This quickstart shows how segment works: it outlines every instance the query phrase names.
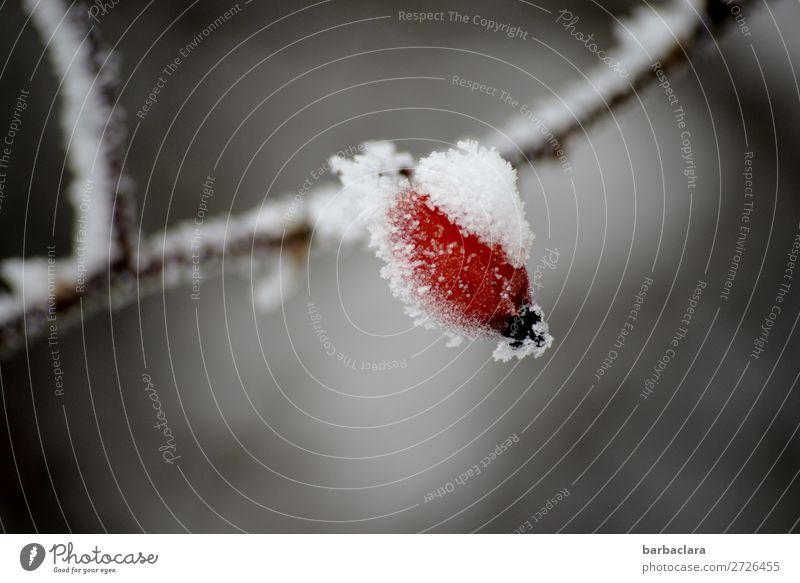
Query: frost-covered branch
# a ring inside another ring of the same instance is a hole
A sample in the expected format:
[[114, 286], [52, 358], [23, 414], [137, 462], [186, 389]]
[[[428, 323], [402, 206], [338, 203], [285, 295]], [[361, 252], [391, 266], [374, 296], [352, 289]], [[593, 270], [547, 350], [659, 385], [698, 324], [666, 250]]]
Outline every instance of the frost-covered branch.
[[121, 175], [126, 135], [123, 115], [116, 102], [119, 63], [117, 58], [103, 49], [95, 29], [88, 25], [85, 7], [76, 3], [68, 4], [61, 0], [24, 0], [24, 4], [43, 42], [56, 79], [60, 104], [60, 120], [67, 167], [72, 179], [65, 190], [73, 215], [72, 254], [75, 259], [76, 279], [79, 274], [92, 274], [105, 268], [109, 261], [131, 265], [132, 256], [130, 240], [134, 204], [129, 181]]
[[[296, 282], [296, 266], [303, 260], [312, 236], [310, 210], [317, 208], [314, 204], [304, 208], [294, 206], [293, 199], [283, 198], [236, 216], [205, 219], [201, 224], [193, 220], [170, 228], [167, 232], [151, 236], [142, 247], [136, 267], [139, 294], [144, 294], [154, 288], [158, 290], [189, 284], [199, 287], [208, 274], [216, 272], [223, 262], [227, 271], [235, 271], [246, 277], [252, 277], [254, 300], [257, 307], [264, 309], [274, 307]], [[320, 199], [325, 195], [318, 189], [309, 192], [307, 196]], [[284, 277], [283, 289], [274, 287], [280, 275]]]
[[[204, 221], [202, 225], [189, 221], [171, 228], [168, 232], [153, 235], [143, 242], [133, 271], [112, 266], [94, 273], [77, 288], [74, 281], [65, 275], [61, 263], [69, 258], [29, 259], [25, 261], [24, 282], [21, 286], [26, 295], [0, 296], [0, 356], [11, 354], [25, 343], [48, 333], [54, 325], [60, 333], [76, 322], [81, 315], [85, 317], [106, 308], [117, 310], [155, 293], [182, 286], [200, 285], [201, 281], [218, 274], [224, 260], [226, 270], [254, 276], [254, 299], [257, 304], [267, 307], [272, 298], [281, 296], [296, 279], [297, 267], [304, 257], [310, 238], [308, 214], [299, 212], [287, 221], [288, 201], [271, 203], [237, 217], [219, 217]], [[23, 281], [22, 264], [20, 260], [6, 264], [5, 275], [12, 281]], [[272, 289], [278, 275], [282, 276], [283, 289]]]
[[[123, 147], [126, 135], [121, 113], [115, 102], [117, 71], [117, 60], [102, 49], [95, 30], [87, 24], [86, 13], [81, 5], [60, 0], [22, 0], [43, 43], [57, 83], [66, 172], [60, 173], [71, 178], [64, 189], [66, 201], [71, 208], [73, 224], [70, 256], [55, 266], [55, 249], [48, 249], [48, 258], [14, 258], [0, 262], [0, 349], [6, 349], [12, 338], [25, 331], [27, 314], [45, 310], [49, 301], [52, 310], [77, 301], [76, 291], [89, 286], [110, 270], [116, 272], [130, 271], [133, 257], [131, 244], [133, 201], [129, 185], [122, 175]], [[30, 329], [39, 328], [35, 318], [30, 323]]]
[[[194, 222], [178, 225], [137, 245], [133, 239], [133, 201], [122, 172], [124, 130], [115, 98], [116, 60], [103, 51], [83, 9], [60, 0], [23, 0], [47, 49], [47, 53], [58, 83], [66, 164], [72, 179], [65, 191], [74, 219], [71, 256], [58, 258], [53, 248], [46, 257], [26, 257], [0, 261], [0, 357], [8, 354], [50, 329], [50, 318], [57, 318], [59, 330], [74, 320], [105, 307], [116, 309], [158, 290], [195, 283], [199, 269], [206, 275], [230, 266], [252, 278], [255, 303], [263, 308], [279, 302], [287, 287], [278, 264], [293, 267], [311, 243], [353, 236], [347, 225], [353, 214], [331, 204], [331, 191], [322, 188], [308, 192], [300, 206], [272, 200], [238, 217], [222, 217], [205, 221], [200, 229]], [[539, 128], [517, 121], [506, 131], [510, 138], [497, 146], [502, 156], [517, 165], [554, 156], [554, 144], [561, 144], [656, 80], [650, 66], [659, 61], [663, 71], [685, 62], [707, 36], [734, 18], [734, 6], [741, 7], [747, 0], [672, 0], [660, 7], [644, 6], [618, 25], [618, 46], [607, 54], [621, 64], [616, 70], [602, 65], [549, 101], [533, 109]], [[412, 179], [413, 167], [399, 172]]]
[[495, 143], [502, 155], [517, 165], [537, 160], [563, 156], [563, 147], [573, 135], [585, 132], [591, 123], [604, 118], [647, 86], [655, 84], [657, 78], [653, 68], [655, 63], [660, 63], [659, 70], [666, 72], [685, 64], [709, 39], [709, 33], [714, 33], [732, 22], [750, 0], [670, 0], [663, 4], [650, 3], [637, 7], [629, 17], [617, 20], [615, 28], [617, 46], [606, 53], [604, 59], [614, 67], [602, 63], [549, 99], [532, 107], [534, 124], [515, 119], [505, 130], [506, 138]]

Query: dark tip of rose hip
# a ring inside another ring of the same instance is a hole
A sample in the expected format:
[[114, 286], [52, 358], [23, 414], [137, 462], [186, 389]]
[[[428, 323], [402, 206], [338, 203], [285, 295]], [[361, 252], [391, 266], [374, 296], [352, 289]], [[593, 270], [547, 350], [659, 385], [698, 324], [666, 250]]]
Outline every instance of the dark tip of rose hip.
[[531, 306], [523, 306], [517, 315], [513, 316], [509, 319], [505, 328], [501, 333], [505, 337], [511, 339], [510, 346], [513, 348], [518, 348], [522, 346], [525, 339], [529, 338], [534, 341], [535, 345], [539, 347], [543, 346], [547, 339], [541, 334], [534, 331], [534, 327], [542, 320], [541, 315], [538, 310], [531, 309]]

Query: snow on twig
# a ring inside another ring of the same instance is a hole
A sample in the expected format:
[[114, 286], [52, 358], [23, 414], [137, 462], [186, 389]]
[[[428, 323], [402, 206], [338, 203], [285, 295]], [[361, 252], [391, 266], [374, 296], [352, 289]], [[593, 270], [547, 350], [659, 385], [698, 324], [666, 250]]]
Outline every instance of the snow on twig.
[[600, 64], [558, 93], [532, 108], [534, 124], [515, 120], [503, 131], [507, 137], [490, 139], [486, 142], [496, 146], [505, 159], [520, 165], [526, 162], [551, 157], [557, 158], [570, 138], [586, 130], [593, 122], [605, 118], [615, 108], [632, 98], [638, 91], [655, 82], [654, 64], [659, 63], [661, 70], [665, 72], [686, 62], [703, 45], [706, 29], [712, 33], [733, 19], [737, 12], [732, 8], [747, 4], [749, 0], [670, 0], [663, 4], [648, 3], [635, 9], [629, 17], [617, 20], [614, 31], [617, 42], [616, 46], [607, 52], [605, 58], [618, 66], [612, 67]]
[[[22, 0], [43, 43], [57, 83], [60, 109], [59, 117], [70, 182], [65, 189], [66, 201], [72, 207], [73, 221], [71, 255], [56, 266], [54, 249], [48, 248], [48, 258], [14, 258], [0, 262], [0, 279], [7, 294], [0, 295], [0, 348], [5, 349], [12, 339], [25, 332], [26, 315], [42, 311], [50, 300], [52, 310], [56, 307], [55, 296], [64, 297], [70, 288], [78, 289], [111, 266], [119, 271], [130, 266], [130, 230], [132, 211], [132, 192], [120, 175], [125, 132], [120, 111], [115, 109], [113, 100], [117, 73], [117, 61], [101, 49], [96, 32], [85, 24], [79, 4], [67, 4], [60, 0]], [[34, 318], [31, 331], [39, 328]]]
[[24, 4], [46, 47], [46, 51], [59, 87], [60, 119], [67, 164], [72, 179], [65, 193], [74, 215], [72, 250], [74, 260], [75, 277], [105, 269], [109, 261], [121, 260], [130, 264], [130, 229], [132, 217], [132, 196], [128, 182], [120, 176], [126, 134], [121, 111], [114, 103], [118, 73], [118, 59], [103, 50], [95, 29], [86, 25], [85, 12], [80, 4], [67, 5], [61, 0], [24, 0]]
[[[57, 276], [59, 259], [26, 259], [25, 264], [23, 289], [37, 291], [36, 298], [27, 293], [24, 308], [18, 304], [19, 297], [0, 296], [0, 356], [11, 354], [33, 338], [46, 333], [56, 314], [59, 331], [75, 323], [80, 315], [87, 316], [109, 307], [116, 310], [158, 292], [194, 283], [198, 265], [205, 276], [217, 272], [224, 260], [227, 268], [245, 274], [254, 263], [265, 262], [256, 274], [254, 294], [257, 305], [267, 307], [273, 299], [269, 296], [276, 272], [284, 277], [299, 276], [294, 269], [304, 255], [311, 237], [308, 226], [311, 221], [306, 213], [298, 213], [290, 220], [285, 220], [290, 201], [283, 199], [235, 217], [219, 217], [205, 220], [200, 230], [193, 220], [179, 224], [166, 232], [152, 235], [143, 242], [133, 270], [122, 269], [100, 270], [85, 280], [81, 293], [77, 292], [71, 281]], [[22, 261], [7, 262], [3, 275], [15, 281], [22, 282]], [[289, 282], [283, 281], [283, 287], [275, 292], [286, 292]], [[284, 268], [278, 272], [278, 257]]]

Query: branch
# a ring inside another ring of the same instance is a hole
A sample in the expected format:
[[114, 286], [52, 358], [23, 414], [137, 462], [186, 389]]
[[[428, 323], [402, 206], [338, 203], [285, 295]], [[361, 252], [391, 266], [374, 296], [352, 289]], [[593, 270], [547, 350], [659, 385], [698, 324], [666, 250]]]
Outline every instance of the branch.
[[735, 17], [734, 9], [750, 4], [750, 0], [672, 0], [657, 8], [649, 5], [638, 7], [629, 18], [617, 20], [616, 33], [618, 45], [606, 53], [619, 67], [599, 65], [585, 75], [582, 80], [571, 85], [551, 98], [533, 107], [532, 122], [516, 120], [505, 130], [506, 136], [501, 143], [496, 137], [492, 139], [503, 156], [517, 166], [546, 158], [558, 158], [568, 140], [578, 134], [585, 133], [589, 126], [605, 117], [649, 85], [655, 84], [657, 78], [652, 67], [658, 62], [662, 71], [667, 72], [685, 64], [704, 46], [703, 41], [709, 38], [707, 32], [713, 33], [723, 30]]
[[[137, 250], [133, 236], [134, 203], [127, 179], [122, 175], [125, 135], [122, 112], [116, 102], [117, 60], [103, 51], [94, 28], [86, 26], [86, 11], [63, 0], [22, 0], [43, 43], [58, 83], [61, 112], [60, 119], [67, 165], [73, 178], [66, 191], [74, 219], [71, 255], [57, 258], [54, 248], [48, 247], [48, 257], [22, 257], [0, 261], [0, 357], [5, 357], [53, 328], [62, 331], [83, 317], [109, 307], [116, 310], [154, 292], [197, 282], [199, 270], [205, 278], [223, 263], [254, 278], [256, 305], [265, 309], [275, 305], [298, 271], [297, 265], [312, 238], [313, 212], [323, 212], [332, 191], [317, 187], [306, 194], [303, 207], [288, 200], [269, 201], [267, 205], [234, 217], [221, 217], [197, 223], [192, 221], [174, 227], [165, 233], [151, 236]], [[324, 239], [328, 233], [321, 228], [316, 239]]]
[[[68, 289], [79, 287], [85, 282], [92, 282], [111, 265], [114, 271], [130, 270], [133, 258], [130, 241], [132, 231], [133, 199], [128, 183], [121, 175], [124, 146], [126, 135], [121, 112], [115, 106], [117, 61], [103, 51], [94, 28], [87, 25], [85, 10], [75, 4], [68, 5], [61, 0], [22, 0], [42, 41], [58, 85], [62, 139], [66, 157], [65, 163], [72, 180], [65, 189], [66, 200], [72, 208], [73, 220], [71, 255], [56, 273], [54, 248], [48, 248], [48, 258], [15, 258], [0, 262], [0, 351], [5, 351], [14, 343], [11, 339], [25, 331], [26, 315], [38, 312], [50, 302], [50, 307], [67, 304]], [[34, 317], [31, 323], [32, 329], [41, 328]]]
[[[160, 291], [198, 283], [218, 271], [224, 260], [227, 269], [247, 273], [252, 265], [265, 265], [257, 275], [262, 285], [270, 285], [279, 268], [278, 257], [284, 265], [283, 276], [292, 276], [292, 268], [303, 259], [311, 238], [308, 213], [298, 213], [287, 220], [287, 214], [291, 208], [288, 200], [267, 204], [263, 210], [257, 209], [234, 218], [220, 217], [205, 221], [202, 226], [190, 221], [171, 228], [168, 232], [152, 235], [143, 244], [134, 271], [113, 266], [96, 272], [78, 289], [60, 266], [61, 259], [26, 259], [23, 282], [22, 259], [5, 263], [3, 275], [12, 281], [19, 282], [29, 296], [0, 297], [0, 357], [6, 357], [37, 337], [47, 335], [51, 325], [55, 325], [59, 333], [78, 322], [79, 318], [100, 312], [105, 308], [117, 310]], [[267, 308], [270, 296], [260, 301]], [[274, 295], [280, 297], [285, 288]], [[256, 288], [256, 301], [260, 297]]]
[[[199, 231], [193, 222], [179, 225], [144, 242], [138, 255], [132, 242], [132, 200], [120, 175], [124, 134], [114, 96], [115, 71], [110, 58], [102, 53], [93, 29], [87, 28], [74, 8], [68, 9], [62, 0], [24, 0], [43, 40], [62, 89], [63, 126], [69, 168], [73, 176], [68, 198], [76, 212], [72, 256], [64, 258], [17, 258], [0, 262], [0, 357], [6, 356], [47, 331], [56, 316], [59, 329], [106, 306], [116, 310], [150, 293], [194, 282], [198, 267], [205, 273], [224, 263], [249, 272], [261, 281], [253, 299], [265, 308], [284, 292], [273, 285], [280, 257], [298, 263], [312, 242], [344, 237], [347, 221], [321, 221], [322, 213], [337, 213], [329, 204], [331, 191], [323, 188], [308, 192], [299, 208], [287, 200], [267, 202], [265, 206], [236, 217], [207, 220]], [[587, 75], [585, 80], [533, 110], [544, 131], [533, 131], [530, 123], [515, 122], [506, 133], [511, 138], [498, 147], [503, 157], [518, 164], [554, 157], [554, 148], [635, 95], [637, 91], [656, 80], [649, 67], [658, 60], [663, 71], [685, 62], [696, 50], [708, 27], [713, 33], [733, 18], [732, 6], [746, 4], [746, 0], [674, 0], [660, 9], [642, 8], [620, 26], [620, 45], [608, 53], [630, 72], [627, 78], [603, 65]]]
[[66, 193], [73, 212], [72, 256], [77, 258], [75, 269], [91, 273], [105, 269], [109, 261], [131, 266], [132, 262], [131, 238], [134, 203], [129, 181], [121, 175], [125, 141], [127, 136], [122, 113], [116, 102], [119, 63], [117, 58], [103, 50], [96, 29], [88, 25], [85, 9], [79, 4], [68, 5], [62, 0], [23, 0], [32, 21], [45, 45], [46, 52], [59, 86], [57, 91], [61, 101], [60, 120], [67, 166], [72, 177]]

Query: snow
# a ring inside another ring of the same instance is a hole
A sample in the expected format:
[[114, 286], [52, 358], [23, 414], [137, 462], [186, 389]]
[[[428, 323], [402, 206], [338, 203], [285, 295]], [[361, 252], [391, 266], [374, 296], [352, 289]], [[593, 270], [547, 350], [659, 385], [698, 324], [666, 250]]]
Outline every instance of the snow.
[[0, 265], [0, 277], [13, 285], [12, 295], [0, 294], [0, 324], [13, 319], [26, 306], [45, 306], [48, 298], [48, 264], [45, 258], [14, 258], [4, 260]]
[[432, 203], [447, 214], [456, 225], [476, 235], [489, 245], [499, 244], [506, 252], [512, 265], [519, 267], [525, 264], [534, 237], [524, 215], [524, 207], [516, 186], [517, 177], [516, 170], [493, 149], [482, 148], [476, 141], [460, 141], [456, 148], [443, 153], [435, 152], [420, 161], [414, 175], [413, 185], [416, 192], [428, 195]]
[[[229, 269], [237, 269], [246, 275], [252, 268], [255, 303], [260, 310], [267, 311], [279, 305], [284, 297], [289, 296], [303, 270], [296, 269], [296, 262], [287, 248], [279, 251], [273, 256], [260, 247], [259, 241], [269, 241], [280, 242], [285, 234], [304, 227], [307, 220], [306, 214], [294, 206], [291, 198], [287, 195], [268, 199], [263, 206], [254, 208], [240, 215], [222, 215], [206, 218], [201, 221], [189, 220], [172, 227], [165, 233], [151, 237], [143, 245], [141, 257], [154, 261], [163, 261], [163, 273], [165, 285], [170, 286], [192, 281], [192, 269], [196, 260], [201, 270], [209, 270], [227, 257]], [[279, 270], [279, 253], [283, 253], [283, 269]], [[142, 263], [139, 268], [145, 270], [151, 267]]]
[[[337, 217], [330, 218], [340, 220], [339, 230], [345, 233], [350, 226], [350, 221], [355, 218], [367, 225], [373, 225], [384, 216], [393, 196], [403, 188], [408, 186], [408, 179], [399, 172], [404, 169], [413, 168], [415, 161], [410, 153], [396, 151], [396, 146], [391, 142], [368, 142], [364, 144], [363, 153], [350, 158], [335, 156], [330, 159], [330, 165], [333, 172], [339, 175], [343, 188], [339, 194]], [[334, 228], [334, 224], [327, 227]]]
[[[455, 148], [443, 153], [437, 151], [419, 161], [412, 183], [398, 171], [415, 166], [411, 154], [396, 151], [394, 144], [387, 142], [372, 142], [365, 144], [364, 153], [349, 159], [334, 156], [330, 161], [333, 171], [339, 175], [343, 186], [335, 215], [329, 211], [327, 230], [345, 232], [352, 227], [351, 222], [354, 217], [364, 222], [368, 227], [372, 236], [371, 245], [379, 249], [388, 244], [388, 234], [383, 224], [389, 206], [395, 195], [403, 189], [410, 187], [420, 194], [427, 194], [433, 204], [442, 210], [458, 226], [478, 236], [489, 245], [498, 244], [505, 250], [513, 266], [518, 267], [525, 264], [534, 237], [524, 215], [524, 207], [516, 186], [516, 170], [494, 150], [479, 146], [476, 141], [460, 141]], [[342, 224], [332, 225], [338, 219]]]
[[79, 17], [59, 3], [37, 2], [26, 0], [25, 5], [48, 47], [47, 53], [59, 83], [62, 112], [60, 118], [70, 172], [73, 176], [68, 192], [68, 199], [83, 223], [83, 229], [76, 232], [75, 247], [80, 247], [87, 271], [92, 274], [105, 267], [108, 262], [108, 250], [111, 237], [112, 205], [114, 186], [105, 170], [104, 165], [109, 157], [110, 137], [105, 133], [111, 116], [110, 108], [101, 94], [106, 75], [112, 74], [111, 68], [99, 73], [93, 68], [97, 67], [84, 31], [79, 28]]
[[314, 242], [318, 247], [330, 249], [341, 245], [350, 247], [367, 239], [367, 234], [365, 222], [360, 220], [353, 211], [351, 201], [342, 202], [340, 195], [340, 189], [326, 184], [314, 189], [306, 195], [308, 222], [312, 228]]
[[502, 133], [495, 134], [489, 141], [508, 147], [508, 141], [523, 150], [534, 150], [546, 145], [552, 135], [559, 136], [567, 134], [570, 127], [577, 123], [585, 122], [594, 116], [613, 109], [615, 98], [631, 92], [633, 83], [650, 75], [649, 70], [655, 60], [668, 57], [673, 46], [676, 51], [691, 45], [692, 37], [703, 22], [697, 15], [702, 11], [704, 0], [676, 0], [660, 6], [640, 6], [627, 18], [618, 20], [613, 31], [618, 44], [606, 53], [608, 57], [618, 62], [630, 75], [624, 77], [601, 62], [586, 73], [580, 75], [580, 79], [532, 108], [544, 130], [540, 130], [528, 120], [517, 120]]

